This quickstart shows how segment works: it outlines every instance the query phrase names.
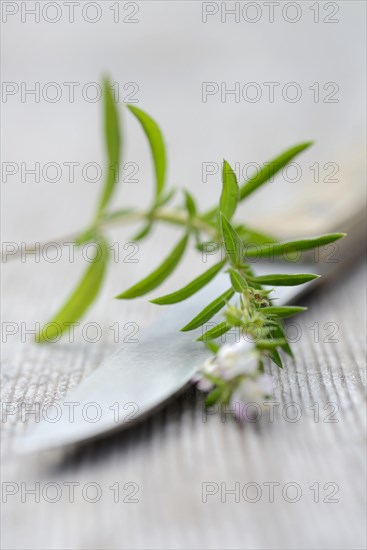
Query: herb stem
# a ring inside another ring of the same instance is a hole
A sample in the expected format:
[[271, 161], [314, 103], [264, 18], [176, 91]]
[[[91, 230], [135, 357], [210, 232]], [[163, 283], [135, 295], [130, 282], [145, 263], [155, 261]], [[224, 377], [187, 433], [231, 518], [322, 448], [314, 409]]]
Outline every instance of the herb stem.
[[[199, 230], [214, 238], [218, 237], [218, 234], [214, 227], [208, 224], [199, 217], [189, 219], [188, 215], [178, 210], [172, 210], [158, 209], [152, 212], [139, 211], [135, 210], [129, 211], [114, 212], [107, 214], [96, 223], [94, 223], [83, 232], [83, 234], [90, 232], [97, 232], [101, 229], [117, 225], [119, 226], [141, 221], [155, 220], [174, 225], [186, 227], [191, 226], [191, 228]], [[29, 251], [37, 251], [38, 248], [42, 248], [51, 243], [63, 246], [67, 243], [77, 243], [82, 232], [78, 232], [61, 238], [43, 242], [26, 243], [25, 248]], [[18, 258], [21, 254], [21, 248], [19, 250], [6, 258], [6, 261]], [[5, 261], [2, 255], [1, 261]]]
[[[188, 215], [177, 210], [172, 210], [158, 209], [152, 212], [134, 211], [127, 213], [122, 212], [121, 215], [108, 214], [101, 224], [104, 228], [115, 224], [128, 223], [145, 220], [146, 221], [154, 219], [153, 220], [165, 222], [173, 225], [177, 225], [186, 227], [190, 225], [194, 228], [213, 236], [217, 236], [217, 232], [214, 227], [207, 223], [199, 217], [189, 219]], [[101, 226], [96, 226], [97, 228]]]

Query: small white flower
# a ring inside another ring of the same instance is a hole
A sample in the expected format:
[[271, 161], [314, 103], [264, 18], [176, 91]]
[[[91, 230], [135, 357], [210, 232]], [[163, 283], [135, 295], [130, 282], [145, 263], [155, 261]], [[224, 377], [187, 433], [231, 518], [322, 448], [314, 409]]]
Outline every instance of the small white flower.
[[248, 353], [248, 345], [245, 341], [241, 341], [231, 344], [226, 344], [219, 350], [217, 358], [218, 365], [220, 376], [224, 379], [228, 380], [242, 374], [251, 374], [255, 373], [258, 367], [258, 362], [256, 356]]
[[199, 390], [205, 393], [207, 393], [211, 391], [214, 387], [214, 384], [208, 379], [204, 377], [201, 377], [197, 379], [197, 386]]
[[[212, 376], [220, 379], [224, 381], [229, 381], [236, 377], [245, 375], [250, 377], [245, 380], [250, 383], [248, 389], [249, 395], [257, 391], [258, 394], [268, 393], [261, 376], [254, 380], [253, 377], [257, 374], [258, 368], [258, 358], [256, 353], [252, 352], [249, 353], [248, 342], [241, 341], [236, 343], [223, 345], [218, 352], [217, 356], [211, 358], [205, 361], [205, 362], [195, 377], [194, 382], [198, 384], [198, 388], [204, 392], [210, 391], [215, 385], [206, 375]], [[251, 391], [251, 384], [255, 385]]]
[[214, 388], [214, 385], [212, 381], [208, 379], [205, 375], [208, 374], [212, 376], [219, 376], [218, 367], [215, 361], [215, 358], [211, 358], [206, 360], [204, 364], [199, 371], [195, 376], [193, 380], [198, 386], [199, 390], [204, 392], [208, 392]]
[[197, 384], [200, 391], [207, 392], [211, 391], [214, 386], [213, 382], [204, 376], [207, 374], [214, 376], [218, 376], [219, 375], [218, 371], [218, 367], [215, 362], [215, 358], [211, 358], [206, 360], [204, 364], [199, 371], [195, 376], [193, 381]]

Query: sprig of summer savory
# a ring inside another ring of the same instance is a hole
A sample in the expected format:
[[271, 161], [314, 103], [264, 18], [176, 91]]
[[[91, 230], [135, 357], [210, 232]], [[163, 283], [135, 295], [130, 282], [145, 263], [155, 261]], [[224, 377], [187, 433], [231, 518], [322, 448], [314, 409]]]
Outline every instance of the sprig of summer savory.
[[[95, 243], [98, 252], [71, 296], [50, 322], [45, 325], [36, 337], [36, 342], [51, 341], [80, 318], [96, 298], [103, 282], [109, 260], [109, 248], [106, 231], [111, 224], [142, 221], [141, 229], [134, 239], [139, 240], [147, 236], [156, 222], [182, 226], [182, 236], [161, 264], [142, 280], [115, 298], [127, 300], [142, 296], [154, 290], [173, 273], [191, 243], [201, 252], [209, 240], [224, 246], [225, 258], [177, 291], [150, 301], [159, 305], [171, 305], [189, 298], [211, 281], [221, 270], [228, 273], [228, 289], [205, 307], [181, 331], [189, 331], [202, 327], [222, 310], [223, 320], [197, 338], [198, 342], [205, 343], [213, 355], [203, 366], [195, 379], [203, 391], [209, 392], [206, 404], [257, 401], [271, 393], [271, 378], [263, 372], [265, 359], [269, 358], [282, 369], [281, 351], [293, 356], [283, 326], [283, 319], [301, 312], [306, 308], [292, 306], [276, 307], [271, 301], [272, 287], [304, 284], [319, 276], [308, 274], [271, 274], [264, 276], [255, 276], [250, 260], [271, 254], [289, 258], [291, 252], [308, 250], [340, 239], [344, 234], [336, 233], [300, 240], [281, 242], [233, 220], [238, 204], [263, 185], [300, 153], [310, 146], [310, 142], [299, 144], [289, 149], [263, 167], [257, 174], [241, 185], [228, 162], [224, 160], [222, 172], [222, 191], [218, 205], [201, 214], [195, 200], [187, 189], [183, 193], [182, 207], [167, 208], [175, 194], [175, 189], [166, 189], [166, 154], [164, 141], [159, 125], [147, 114], [133, 105], [126, 106], [140, 124], [147, 138], [153, 159], [155, 178], [155, 195], [150, 208], [144, 212], [132, 208], [112, 211], [108, 209], [118, 181], [116, 177], [120, 163], [121, 136], [118, 112], [112, 95], [109, 80], [104, 80], [104, 108], [107, 161], [107, 174], [92, 222], [76, 239], [77, 244]], [[254, 342], [251, 351], [243, 342], [219, 346], [215, 341], [233, 327]]]

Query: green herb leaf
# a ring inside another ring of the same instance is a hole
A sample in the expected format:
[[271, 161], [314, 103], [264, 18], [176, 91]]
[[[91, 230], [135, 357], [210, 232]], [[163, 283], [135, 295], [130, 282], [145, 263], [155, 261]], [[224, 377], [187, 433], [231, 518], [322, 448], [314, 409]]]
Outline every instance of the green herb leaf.
[[235, 211], [238, 203], [239, 197], [239, 189], [236, 175], [229, 164], [226, 160], [224, 160], [222, 172], [222, 193], [220, 199], [220, 212], [230, 221]]
[[83, 231], [76, 239], [75, 241], [78, 246], [79, 246], [86, 243], [95, 241], [96, 237], [96, 229], [93, 227], [89, 227]]
[[171, 189], [171, 190], [166, 193], [167, 194], [162, 194], [157, 202], [156, 201], [156, 206], [159, 207], [166, 205], [173, 197], [176, 193], [177, 190], [175, 189]]
[[225, 262], [223, 261], [216, 264], [209, 269], [180, 290], [162, 297], [151, 300], [152, 303], [160, 305], [166, 305], [180, 302], [188, 298], [197, 292], [212, 280], [224, 266]]
[[[252, 177], [240, 187], [240, 196], [239, 201], [243, 200], [265, 183], [271, 179], [274, 175], [290, 162], [294, 158], [314, 143], [312, 142], [305, 142], [292, 147], [281, 154], [265, 165], [257, 174]], [[204, 220], [209, 220], [216, 216], [218, 208], [214, 207], [201, 216]]]
[[264, 166], [257, 174], [252, 177], [244, 184], [240, 187], [240, 200], [242, 201], [255, 191], [261, 186], [268, 181], [279, 171], [285, 166], [296, 156], [310, 146], [314, 142], [305, 142], [290, 148]]
[[265, 350], [273, 350], [278, 347], [281, 347], [287, 342], [283, 339], [274, 339], [272, 340], [259, 340], [256, 342], [256, 346], [258, 349]]
[[221, 398], [222, 388], [217, 387], [213, 389], [206, 398], [205, 403], [206, 406], [208, 407], [212, 406], [217, 403], [220, 399]]
[[186, 326], [181, 329], [182, 332], [190, 331], [195, 329], [199, 327], [209, 320], [217, 313], [222, 309], [234, 294], [232, 287], [222, 294], [207, 306], [193, 319]]
[[281, 323], [281, 321], [279, 321], [273, 329], [272, 331], [276, 339], [277, 338], [281, 338], [287, 341], [282, 347], [283, 351], [289, 355], [292, 359], [294, 359], [294, 355], [288, 341], [283, 327]]
[[307, 307], [291, 306], [271, 306], [267, 307], [264, 307], [259, 310], [263, 313], [270, 316], [274, 316], [283, 318], [290, 317], [296, 314], [307, 310]]
[[107, 155], [107, 172], [104, 185], [102, 191], [97, 210], [97, 218], [101, 215], [108, 204], [118, 182], [120, 162], [120, 131], [118, 113], [111, 88], [111, 85], [108, 79], [105, 79], [103, 85], [105, 120], [105, 135]]
[[[217, 386], [222, 388], [223, 389], [225, 388], [226, 384], [226, 383], [220, 376], [216, 376], [205, 372], [204, 377], [208, 380], [210, 381]], [[204, 344], [208, 347], [209, 345], [213, 346], [217, 345], [215, 343], [211, 342], [207, 342]], [[219, 345], [218, 348], [219, 350]]]
[[185, 203], [186, 209], [189, 215], [190, 219], [196, 216], [197, 210], [196, 204], [191, 194], [186, 190], [184, 190], [185, 198]]
[[294, 286], [306, 283], [316, 279], [321, 276], [314, 274], [297, 274], [293, 275], [285, 274], [275, 274], [273, 275], [268, 275], [253, 277], [249, 277], [249, 281], [260, 284], [276, 286]]
[[269, 355], [270, 357], [273, 361], [279, 368], [283, 368], [283, 363], [280, 355], [277, 349], [275, 347], [270, 353]]
[[151, 231], [153, 226], [153, 222], [151, 221], [150, 221], [144, 225], [142, 229], [135, 235], [133, 236], [132, 240], [135, 241], [139, 241], [144, 239]]
[[246, 281], [242, 275], [230, 267], [229, 272], [231, 281], [233, 289], [237, 292], [242, 293], [248, 286]]
[[205, 343], [207, 348], [211, 351], [214, 355], [218, 353], [219, 349], [219, 346], [213, 342], [210, 341]]
[[254, 257], [276, 256], [284, 254], [288, 255], [290, 253], [307, 250], [322, 246], [336, 241], [345, 236], [345, 233], [334, 233], [332, 234], [327, 234], [311, 238], [299, 240], [276, 243], [271, 243], [267, 245], [262, 245], [252, 248], [247, 248], [244, 255], [249, 258]]
[[109, 256], [108, 244], [101, 236], [96, 243], [98, 247], [94, 260], [91, 262], [78, 285], [65, 304], [57, 313], [49, 323], [46, 323], [39, 333], [35, 337], [36, 342], [52, 341], [59, 337], [62, 333], [70, 327], [70, 324], [75, 322], [82, 317], [82, 316], [93, 302], [97, 296], [103, 281]]
[[185, 235], [183, 239], [179, 242], [160, 266], [144, 279], [129, 289], [115, 297], [118, 299], [132, 299], [143, 295], [154, 289], [162, 283], [173, 271], [182, 257], [188, 242], [188, 235]]
[[160, 129], [156, 122], [146, 113], [140, 109], [132, 105], [128, 105], [129, 109], [139, 121], [147, 137], [150, 147], [155, 169], [156, 185], [156, 190], [155, 194], [156, 200], [159, 198], [164, 188], [166, 173], [166, 154], [164, 140]]
[[227, 322], [222, 322], [209, 330], [195, 340], [198, 341], [206, 341], [213, 340], [220, 337], [222, 335], [227, 332], [231, 329], [231, 326], [226, 323]]
[[232, 265], [237, 265], [241, 264], [242, 260], [242, 255], [243, 245], [241, 240], [239, 236], [233, 227], [223, 214], [221, 214], [221, 227], [224, 244], [228, 257]]

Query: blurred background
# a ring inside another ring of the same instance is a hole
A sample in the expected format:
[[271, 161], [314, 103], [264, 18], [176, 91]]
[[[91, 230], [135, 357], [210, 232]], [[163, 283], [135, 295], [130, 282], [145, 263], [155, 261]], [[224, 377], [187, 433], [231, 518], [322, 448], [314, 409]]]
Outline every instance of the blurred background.
[[[138, 174], [132, 165], [125, 169], [126, 184], [121, 185], [113, 203], [117, 206], [148, 204], [152, 191], [152, 169], [145, 139], [136, 123], [123, 107], [123, 103], [131, 102], [148, 111], [160, 124], [166, 139], [169, 158], [169, 183], [194, 190], [202, 206], [211, 205], [220, 193], [220, 171], [203, 179], [203, 163], [221, 163], [224, 157], [243, 174], [250, 173], [254, 163], [262, 164], [292, 145], [303, 141], [314, 140], [316, 144], [298, 159], [302, 173], [295, 169], [277, 179], [277, 184], [263, 190], [244, 207], [252, 217], [273, 211], [276, 206], [292, 200], [311, 184], [313, 192], [324, 183], [337, 191], [341, 179], [347, 178], [356, 156], [364, 154], [365, 70], [365, 3], [361, 1], [280, 3], [151, 1], [111, 3], [107, 1], [84, 9], [83, 2], [73, 9], [56, 2], [57, 8], [40, 4], [39, 22], [35, 22], [33, 2], [4, 2], [2, 71], [3, 87], [3, 161], [24, 164], [23, 172], [40, 162], [41, 177], [38, 184], [30, 173], [21, 181], [22, 171], [9, 175], [3, 188], [4, 240], [44, 240], [78, 229], [88, 222], [102, 182], [93, 168], [83, 178], [83, 167], [92, 162], [103, 164], [104, 152], [101, 101], [95, 101], [102, 75], [107, 73], [119, 92], [119, 104], [124, 127], [124, 161], [138, 164]], [[81, 163], [75, 169], [75, 182], [70, 182], [68, 163]], [[43, 168], [50, 162], [57, 162], [61, 170]]]
[[[204, 209], [217, 201], [221, 190], [220, 168], [225, 157], [243, 180], [257, 167], [296, 143], [313, 140], [315, 144], [298, 158], [295, 165], [240, 206], [239, 219], [284, 234], [294, 226], [271, 221], [279, 209], [290, 209], [306, 195], [323, 197], [316, 214], [319, 221], [327, 220], [329, 203], [335, 195], [340, 215], [364, 201], [366, 3], [362, 1], [235, 2], [165, 1], [115, 1], [83, 2], [2, 2], [2, 125], [2, 241], [12, 243], [33, 242], [60, 239], [82, 229], [90, 220], [103, 182], [98, 174], [105, 161], [100, 86], [103, 75], [108, 75], [117, 94], [123, 129], [123, 181], [113, 199], [113, 207], [150, 206], [154, 184], [151, 160], [145, 137], [124, 104], [131, 102], [149, 113], [159, 123], [166, 140], [169, 164], [169, 185], [188, 188]], [[8, 528], [4, 541], [7, 548], [363, 548], [360, 508], [355, 512], [354, 537], [345, 528], [333, 533], [336, 517], [343, 518], [343, 510], [325, 512], [322, 525], [298, 537], [299, 526], [306, 521], [302, 507], [299, 514], [283, 507], [274, 518], [271, 505], [264, 512], [265, 526], [253, 510], [246, 517], [247, 539], [242, 538], [240, 510], [227, 512], [220, 528], [215, 526], [220, 506], [207, 516], [191, 502], [201, 492], [198, 485], [191, 494], [184, 482], [195, 468], [197, 449], [211, 448], [206, 436], [190, 445], [190, 431], [195, 424], [189, 396], [172, 415], [177, 420], [185, 410], [185, 442], [181, 447], [180, 430], [174, 420], [168, 425], [172, 432], [159, 431], [160, 416], [128, 439], [130, 452], [118, 437], [105, 447], [92, 447], [66, 464], [65, 469], [46, 467], [39, 457], [26, 462], [7, 462], [6, 479], [37, 480], [46, 475], [52, 479], [101, 480], [107, 484], [106, 472], [125, 479], [127, 471], [135, 480], [151, 466], [157, 483], [138, 511], [119, 513], [102, 504], [92, 512], [79, 502], [77, 507], [56, 505], [64, 520], [44, 502], [38, 506], [10, 502], [6, 514]], [[40, 349], [18, 334], [3, 345], [5, 399], [33, 401], [61, 397], [119, 346], [107, 328], [102, 342], [91, 348], [78, 334], [75, 342]], [[64, 257], [58, 262], [9, 262], [4, 267], [3, 320], [31, 325], [46, 321], [72, 289], [84, 262], [69, 263]], [[116, 319], [146, 325], [158, 315], [157, 308], [142, 301], [122, 304], [111, 299], [164, 258], [167, 249], [177, 238], [176, 232], [161, 226], [140, 244], [138, 264], [112, 266], [103, 294], [85, 317], [109, 327]], [[159, 468], [159, 449], [170, 449], [183, 467], [182, 480], [170, 486]], [[165, 283], [162, 293], [176, 288], [202, 269], [190, 254], [182, 271]], [[273, 438], [258, 440], [255, 432], [244, 445], [255, 457], [272, 454]], [[241, 452], [235, 429], [222, 424], [223, 447], [231, 451]], [[26, 429], [15, 420], [3, 426], [8, 453], [13, 437]], [[123, 243], [131, 241], [131, 229], [113, 229], [111, 239]], [[261, 479], [283, 477], [279, 470], [271, 471], [270, 460], [262, 462]], [[224, 456], [221, 463], [209, 465], [214, 478], [222, 467], [229, 473]], [[300, 442], [304, 436], [286, 433], [285, 443]], [[160, 491], [167, 496], [160, 503], [162, 514], [153, 510]], [[319, 432], [316, 438], [322, 449], [330, 433]], [[251, 461], [247, 465], [247, 480], [255, 473]], [[325, 455], [332, 459], [336, 447], [332, 443]], [[305, 480], [311, 484], [321, 472], [317, 470]], [[301, 460], [293, 475], [308, 467]], [[318, 512], [314, 509], [310, 517], [317, 523]], [[341, 460], [337, 474], [347, 467]], [[200, 435], [209, 427], [200, 423]], [[48, 520], [53, 529], [44, 533]], [[311, 224], [299, 232], [310, 233]], [[364, 318], [361, 308], [354, 318]], [[353, 365], [362, 365], [359, 354]]]

